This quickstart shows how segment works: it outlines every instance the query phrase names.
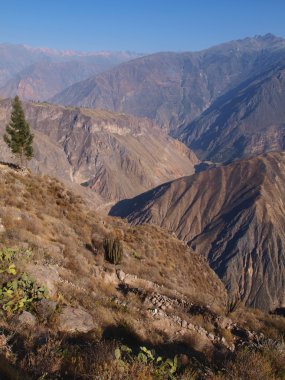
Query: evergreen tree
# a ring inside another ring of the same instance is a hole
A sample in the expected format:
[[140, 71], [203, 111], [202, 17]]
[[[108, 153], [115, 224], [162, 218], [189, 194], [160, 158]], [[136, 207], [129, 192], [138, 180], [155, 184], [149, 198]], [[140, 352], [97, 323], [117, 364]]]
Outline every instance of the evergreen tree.
[[4, 140], [11, 150], [13, 154], [17, 157], [21, 166], [33, 157], [33, 145], [32, 147], [33, 140], [33, 136], [30, 131], [29, 123], [25, 119], [25, 115], [22, 106], [21, 102], [18, 96], [13, 99], [11, 116], [9, 124], [6, 127], [6, 132], [4, 136]]

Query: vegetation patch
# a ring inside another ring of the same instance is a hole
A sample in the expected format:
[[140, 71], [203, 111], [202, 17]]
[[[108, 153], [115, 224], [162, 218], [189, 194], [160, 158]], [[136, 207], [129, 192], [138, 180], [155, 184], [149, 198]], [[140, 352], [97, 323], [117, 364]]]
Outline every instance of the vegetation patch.
[[47, 289], [43, 287], [38, 286], [34, 280], [30, 278], [28, 274], [24, 272], [22, 273], [18, 271], [15, 263], [17, 259], [17, 256], [25, 255], [29, 256], [32, 252], [29, 250], [25, 250], [9, 248], [0, 249], [0, 273], [2, 274], [0, 282], [0, 314], [3, 316], [10, 316], [20, 311], [29, 309], [33, 303], [47, 297]]

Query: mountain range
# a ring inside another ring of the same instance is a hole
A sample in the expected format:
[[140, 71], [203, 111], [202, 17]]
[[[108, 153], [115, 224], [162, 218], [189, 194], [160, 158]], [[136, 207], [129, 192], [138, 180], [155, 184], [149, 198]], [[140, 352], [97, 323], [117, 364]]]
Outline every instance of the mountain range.
[[106, 108], [114, 111], [130, 113], [140, 117], [144, 116], [153, 120], [167, 131], [175, 131], [179, 126], [188, 124], [196, 118], [224, 93], [237, 86], [241, 83], [283, 60], [285, 56], [285, 40], [269, 34], [268, 35], [245, 39], [222, 44], [200, 52], [170, 53], [159, 53], [142, 57], [120, 65], [108, 71], [75, 84], [52, 98], [52, 102], [70, 105], [97, 108]]
[[90, 52], [60, 51], [42, 48], [33, 48], [23, 45], [0, 44], [0, 97], [11, 97], [18, 95], [25, 100], [32, 100], [37, 101], [46, 100], [74, 83], [85, 79], [108, 69], [120, 63], [134, 58], [139, 56], [139, 54], [128, 52]]

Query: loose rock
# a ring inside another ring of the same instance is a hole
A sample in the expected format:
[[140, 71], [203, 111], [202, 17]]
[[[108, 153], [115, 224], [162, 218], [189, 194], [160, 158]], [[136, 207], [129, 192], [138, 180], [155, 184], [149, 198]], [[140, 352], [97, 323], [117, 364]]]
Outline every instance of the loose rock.
[[57, 324], [58, 330], [62, 332], [75, 333], [75, 332], [86, 333], [94, 329], [95, 327], [92, 316], [84, 310], [77, 308], [68, 307], [64, 307], [62, 311], [59, 315], [57, 319]]

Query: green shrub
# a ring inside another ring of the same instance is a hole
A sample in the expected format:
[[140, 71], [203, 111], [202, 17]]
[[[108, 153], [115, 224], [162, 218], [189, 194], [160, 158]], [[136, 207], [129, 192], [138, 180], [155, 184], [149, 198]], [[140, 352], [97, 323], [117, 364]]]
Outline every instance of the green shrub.
[[23, 310], [29, 309], [33, 302], [35, 302], [47, 297], [47, 290], [43, 287], [39, 287], [34, 280], [31, 279], [26, 273], [22, 273], [18, 278], [12, 280], [5, 283], [0, 289], [0, 304], [1, 308], [8, 316], [17, 312]]
[[136, 355], [133, 354], [132, 349], [124, 345], [119, 348], [116, 348], [114, 353], [116, 361], [121, 372], [127, 371], [128, 366], [134, 363], [139, 363], [144, 366], [148, 367], [150, 370], [150, 374], [153, 375], [155, 379], [160, 380], [165, 379], [174, 380], [176, 379], [175, 375], [178, 369], [178, 359], [176, 355], [173, 359], [168, 358], [164, 359], [160, 356], [156, 356], [154, 351], [149, 349], [145, 347], [140, 347], [140, 352]]
[[15, 262], [22, 254], [29, 256], [32, 252], [29, 250], [23, 250], [19, 248], [4, 248], [0, 250], [0, 272], [1, 276], [0, 287], [0, 315], [4, 315], [9, 316], [19, 311], [29, 309], [33, 302], [35, 302], [47, 297], [47, 290], [43, 287], [39, 287], [36, 282], [29, 277], [26, 273], [18, 273]]
[[103, 243], [103, 247], [105, 252], [105, 256], [106, 260], [116, 265], [120, 263], [122, 261], [123, 253], [123, 248], [121, 242], [116, 238], [117, 239], [111, 238], [106, 238]]

